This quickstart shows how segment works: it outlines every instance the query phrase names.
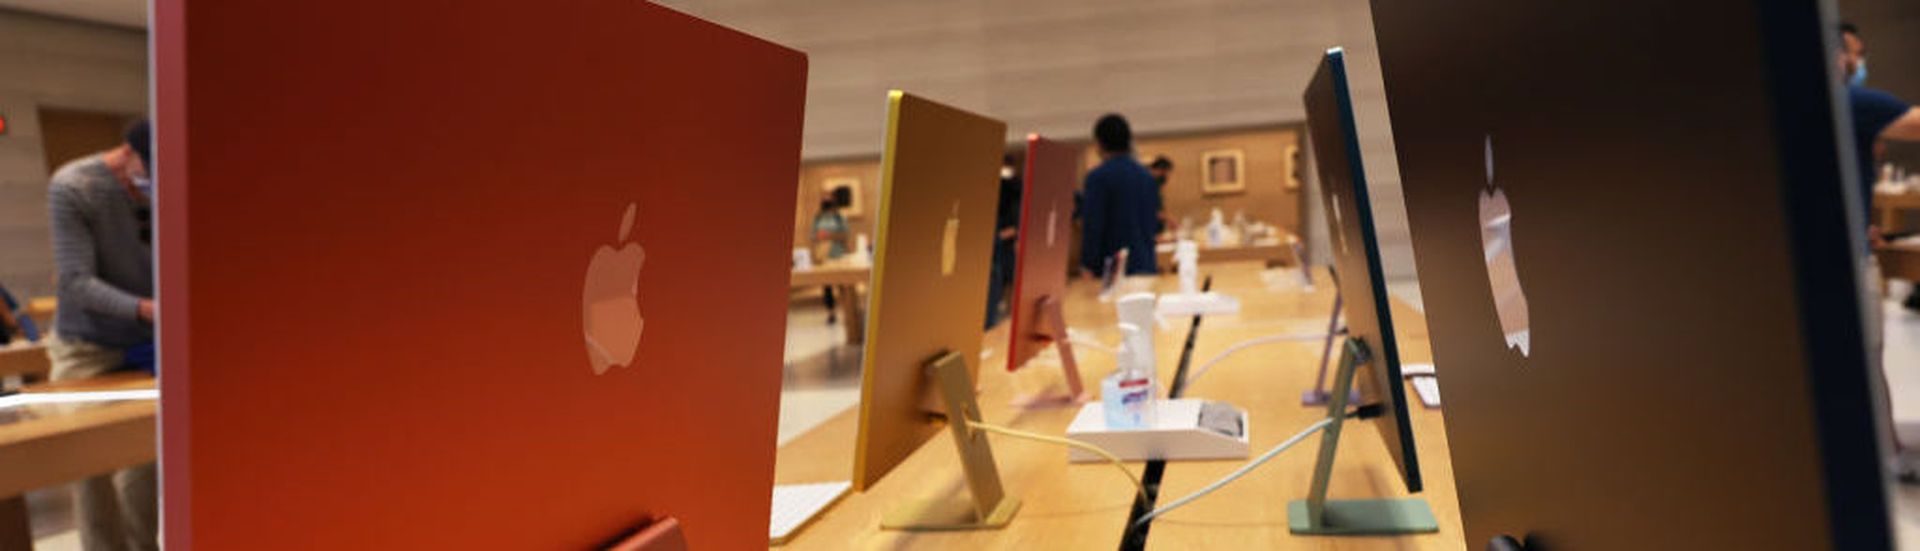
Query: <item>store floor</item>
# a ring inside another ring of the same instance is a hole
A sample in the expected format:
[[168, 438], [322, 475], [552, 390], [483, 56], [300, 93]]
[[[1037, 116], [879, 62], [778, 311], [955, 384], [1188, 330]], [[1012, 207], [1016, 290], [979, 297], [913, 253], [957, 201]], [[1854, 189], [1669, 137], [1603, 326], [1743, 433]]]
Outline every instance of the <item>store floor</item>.
[[[814, 292], [797, 295], [790, 305], [784, 363], [784, 376], [778, 435], [781, 445], [830, 418], [858, 404], [859, 396], [861, 348], [845, 344], [843, 327], [827, 323], [827, 310]], [[1892, 390], [1894, 416], [1909, 442], [1920, 443], [1920, 314], [1904, 310], [1891, 300], [1882, 305], [1886, 313], [1888, 382]], [[64, 488], [29, 494], [37, 549], [44, 551], [65, 551], [81, 549], [73, 527], [70, 498]], [[1906, 551], [1920, 551], [1920, 486], [1901, 485], [1895, 494], [1898, 526]], [[1389, 290], [1397, 297], [1419, 308], [1422, 302], [1417, 284], [1410, 281], [1391, 285]], [[1903, 297], [1908, 287], [1897, 282], [1891, 296]]]

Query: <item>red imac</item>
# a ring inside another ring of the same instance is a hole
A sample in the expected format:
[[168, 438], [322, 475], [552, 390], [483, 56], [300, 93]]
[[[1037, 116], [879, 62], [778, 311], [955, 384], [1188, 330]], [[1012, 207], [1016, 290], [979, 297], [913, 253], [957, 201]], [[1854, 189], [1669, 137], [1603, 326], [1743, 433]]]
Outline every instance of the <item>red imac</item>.
[[156, 3], [162, 455], [165, 545], [173, 549], [748, 549], [766, 545], [807, 61], [803, 54], [644, 1], [616, 0], [460, 4], [352, 0]]
[[1019, 370], [1047, 346], [1057, 346], [1066, 386], [1065, 394], [1022, 397], [1016, 401], [1026, 405], [1071, 404], [1085, 401], [1090, 395], [1082, 381], [1069, 339], [1063, 309], [1067, 286], [1070, 241], [1075, 188], [1080, 176], [1082, 157], [1081, 149], [1030, 134], [1027, 139], [1026, 165], [1021, 217], [1016, 250], [1015, 279], [1012, 287], [1007, 370]]

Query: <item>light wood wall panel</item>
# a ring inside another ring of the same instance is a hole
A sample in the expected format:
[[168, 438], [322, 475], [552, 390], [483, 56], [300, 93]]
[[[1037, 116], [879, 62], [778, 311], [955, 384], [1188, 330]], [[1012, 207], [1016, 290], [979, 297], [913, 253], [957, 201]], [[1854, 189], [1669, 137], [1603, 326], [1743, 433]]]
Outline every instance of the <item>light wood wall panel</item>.
[[[1163, 135], [1288, 124], [1305, 119], [1300, 97], [1324, 49], [1338, 45], [1348, 49], [1361, 136], [1391, 274], [1410, 277], [1412, 264], [1367, 1], [1359, 0], [955, 0], [933, 1], [865, 0], [661, 0], [661, 3], [808, 52], [811, 62], [804, 154], [808, 159], [874, 157], [881, 148], [886, 90], [900, 88], [1007, 121], [1010, 142], [1032, 131], [1063, 139], [1087, 139], [1094, 120], [1106, 111], [1126, 113], [1140, 135]], [[1309, 239], [1324, 252], [1324, 224], [1315, 202], [1307, 203]]]
[[795, 247], [805, 247], [813, 244], [812, 220], [819, 211], [819, 202], [827, 196], [823, 190], [827, 182], [850, 178], [858, 181], [860, 211], [846, 216], [852, 235], [866, 234], [872, 239], [878, 206], [881, 162], [877, 156], [864, 158], [809, 162], [803, 164], [795, 216]]
[[[1297, 234], [1301, 228], [1300, 198], [1304, 188], [1289, 189], [1288, 182], [1296, 173], [1295, 163], [1290, 154], [1299, 146], [1302, 133], [1299, 127], [1284, 127], [1141, 138], [1135, 142], [1137, 154], [1145, 163], [1162, 154], [1175, 164], [1162, 193], [1170, 224], [1177, 225], [1182, 217], [1188, 217], [1196, 227], [1207, 223], [1212, 209], [1219, 208], [1229, 223], [1236, 212], [1244, 212], [1250, 221], [1266, 222]], [[1217, 194], [1203, 194], [1201, 161], [1203, 153], [1220, 150], [1243, 151], [1246, 189], [1240, 192]], [[1090, 165], [1099, 159], [1098, 148], [1088, 145], [1087, 158]]]
[[38, 112], [42, 107], [134, 114], [147, 112], [146, 34], [124, 28], [73, 22], [0, 9], [0, 115], [7, 117], [7, 132], [0, 135], [0, 282], [19, 295], [36, 296], [53, 294], [53, 270], [46, 212], [48, 176]]

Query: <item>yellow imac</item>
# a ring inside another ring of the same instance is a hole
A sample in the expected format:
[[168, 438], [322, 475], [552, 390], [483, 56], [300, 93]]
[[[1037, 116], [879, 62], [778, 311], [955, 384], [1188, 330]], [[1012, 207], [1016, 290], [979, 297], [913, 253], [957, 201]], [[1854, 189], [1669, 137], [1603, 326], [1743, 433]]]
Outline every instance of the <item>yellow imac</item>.
[[999, 170], [1005, 145], [1006, 124], [895, 90], [890, 93], [865, 350], [861, 408], [852, 480], [856, 490], [866, 491], [947, 424], [954, 436], [971, 496], [948, 496], [939, 500], [906, 504], [882, 518], [882, 528], [909, 530], [961, 530], [1004, 527], [1020, 505], [1004, 493], [986, 434], [968, 426], [981, 420], [974, 394], [984, 331], [978, 313], [986, 300]]

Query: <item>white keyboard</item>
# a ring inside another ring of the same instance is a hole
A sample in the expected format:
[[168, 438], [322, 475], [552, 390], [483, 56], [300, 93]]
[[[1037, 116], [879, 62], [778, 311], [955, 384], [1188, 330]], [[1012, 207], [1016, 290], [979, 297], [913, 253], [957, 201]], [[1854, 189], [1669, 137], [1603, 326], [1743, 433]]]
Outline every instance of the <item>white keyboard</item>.
[[1418, 376], [1409, 378], [1420, 399], [1427, 408], [1441, 408], [1441, 402], [1437, 378], [1432, 376]]
[[770, 541], [775, 544], [784, 543], [821, 512], [844, 496], [852, 486], [850, 480], [821, 483], [776, 485], [773, 490], [770, 530]]

